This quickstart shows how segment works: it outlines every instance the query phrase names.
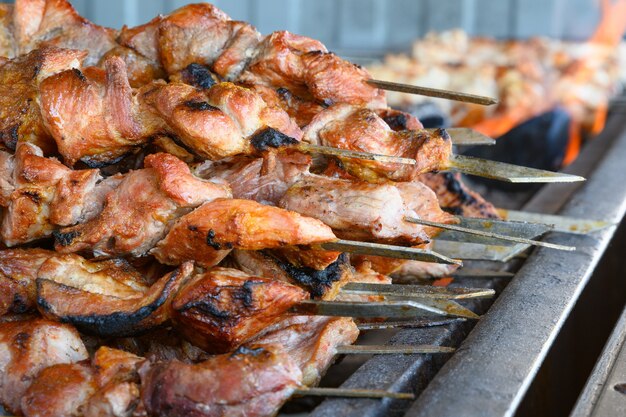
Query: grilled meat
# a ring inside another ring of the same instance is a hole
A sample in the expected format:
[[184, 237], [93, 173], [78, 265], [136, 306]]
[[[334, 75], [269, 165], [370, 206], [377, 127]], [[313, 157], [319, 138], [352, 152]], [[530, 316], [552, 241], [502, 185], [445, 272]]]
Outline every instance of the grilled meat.
[[292, 316], [270, 327], [263, 335], [251, 342], [254, 346], [280, 345], [298, 365], [302, 371], [303, 376], [301, 384], [308, 386], [317, 385], [327, 369], [332, 364], [337, 352], [336, 347], [354, 344], [360, 332], [351, 318], [340, 318], [301, 316]]
[[[269, 106], [254, 91], [228, 83], [220, 83], [206, 90], [201, 91], [189, 85], [180, 83], [171, 83], [156, 88], [146, 96], [147, 100], [167, 123], [170, 129], [184, 145], [203, 158], [218, 159], [241, 154], [248, 154], [265, 150], [268, 146], [273, 147], [292, 144], [302, 136], [302, 132], [286, 113], [279, 108]], [[280, 143], [268, 142], [262, 135], [269, 127]]]
[[100, 182], [102, 178], [97, 170], [79, 170], [73, 171], [54, 159], [42, 157], [42, 150], [33, 144], [23, 143], [18, 148], [15, 155], [13, 170], [3, 182], [7, 185], [6, 213], [2, 221], [1, 235], [5, 244], [12, 246], [48, 236], [63, 226], [69, 226], [92, 219], [101, 212], [106, 194], [118, 183], [115, 178]]
[[35, 282], [39, 268], [43, 263], [51, 257], [55, 256], [56, 252], [34, 248], [32, 249], [22, 249], [4, 250], [0, 251], [0, 317], [8, 313], [21, 314], [26, 312], [34, 308], [36, 304], [36, 286]]
[[182, 287], [172, 302], [173, 318], [177, 329], [190, 341], [209, 353], [224, 353], [235, 349], [248, 341], [269, 325], [275, 323], [290, 307], [309, 296], [305, 291], [295, 286], [279, 281], [262, 278], [246, 274], [238, 270], [229, 268], [215, 268], [207, 272], [195, 276]]
[[455, 219], [440, 209], [435, 195], [429, 188], [418, 182], [389, 184], [374, 184], [315, 175], [306, 175], [291, 186], [279, 203], [280, 207], [319, 219], [332, 228], [338, 237], [345, 239], [375, 241], [384, 243], [417, 244], [427, 242], [438, 233], [436, 229], [413, 224], [404, 221], [405, 217], [420, 218], [431, 221], [447, 223], [454, 223]]
[[43, 264], [39, 270], [37, 281], [37, 301], [40, 312], [46, 317], [75, 325], [78, 329], [86, 333], [103, 337], [121, 337], [136, 334], [160, 325], [170, 319], [170, 304], [179, 287], [192, 273], [193, 265], [187, 262], [172, 272], [166, 274], [149, 287], [140, 282], [135, 271], [128, 271], [128, 266], [122, 262], [111, 261], [97, 262], [87, 261], [76, 255], [67, 255], [62, 257], [52, 258]]
[[20, 400], [36, 376], [44, 369], [55, 364], [74, 363], [87, 359], [88, 355], [84, 345], [75, 329], [69, 325], [57, 323], [42, 319], [25, 320], [0, 323], [0, 403], [6, 407], [9, 411], [16, 414], [20, 414]]
[[90, 221], [62, 230], [56, 234], [56, 250], [64, 253], [90, 250], [97, 254], [112, 256], [125, 255], [141, 256], [147, 253], [166, 233], [172, 221], [205, 202], [221, 197], [230, 197], [230, 192], [226, 186], [201, 180], [191, 174], [186, 164], [172, 155], [160, 153], [146, 156], [144, 169], [131, 172], [125, 175], [119, 186], [107, 196], [101, 215]]
[[[378, 272], [372, 268], [372, 264], [365, 259], [353, 262], [355, 265], [353, 277], [349, 282], [373, 284], [391, 284], [392, 280], [389, 276]], [[369, 302], [376, 302], [384, 300], [384, 296], [374, 295], [367, 295], [344, 293], [340, 293], [333, 299], [340, 301]]]
[[378, 181], [386, 179], [397, 181], [412, 181], [421, 173], [435, 171], [445, 167], [451, 153], [452, 147], [450, 138], [444, 130], [440, 130], [436, 133], [409, 130], [395, 131], [374, 110], [342, 104], [333, 106], [318, 114], [304, 130], [303, 140], [310, 143], [357, 151], [416, 159], [416, 165], [408, 165], [357, 160], [345, 158], [340, 159], [346, 171], [356, 177], [368, 181]]
[[453, 214], [467, 217], [488, 218], [492, 218], [496, 219], [500, 218], [494, 206], [477, 193], [470, 189], [462, 182], [460, 173], [428, 173], [420, 176], [419, 180], [430, 187], [437, 195], [441, 207], [445, 210]]
[[204, 267], [210, 267], [216, 265], [233, 249], [255, 250], [276, 248], [289, 245], [308, 245], [337, 240], [329, 227], [315, 219], [303, 216], [297, 213], [270, 206], [265, 206], [250, 200], [228, 199], [218, 199], [212, 202], [207, 203], [176, 221], [167, 235], [151, 252], [162, 264], [175, 265], [187, 260], [192, 260]]
[[202, 363], [192, 365], [175, 361], [145, 365], [141, 368], [142, 392], [141, 397], [148, 415], [165, 417], [190, 416], [194, 417], [245, 416], [249, 417], [274, 415], [299, 385], [302, 378], [302, 374], [296, 362], [277, 346], [269, 346], [259, 347], [252, 346], [241, 348], [232, 353], [215, 356]]

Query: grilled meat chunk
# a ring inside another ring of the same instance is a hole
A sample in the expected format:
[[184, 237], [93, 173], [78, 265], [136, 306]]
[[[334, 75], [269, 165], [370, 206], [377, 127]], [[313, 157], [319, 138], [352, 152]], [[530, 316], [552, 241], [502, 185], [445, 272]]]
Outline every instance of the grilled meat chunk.
[[20, 401], [36, 376], [44, 369], [55, 364], [73, 363], [88, 359], [88, 354], [76, 330], [70, 325], [57, 323], [42, 319], [25, 320], [0, 323], [0, 403], [6, 407], [9, 411], [16, 414], [20, 414]]
[[306, 291], [284, 282], [252, 276], [238, 270], [229, 268], [215, 268], [207, 272], [195, 276], [182, 287], [172, 302], [173, 318], [177, 329], [190, 341], [195, 345], [210, 353], [223, 353], [231, 351], [244, 344], [270, 324], [275, 323], [291, 306], [308, 297]]
[[258, 84], [248, 86], [259, 94], [267, 104], [281, 108], [288, 113], [291, 118], [296, 121], [297, 124], [301, 129], [308, 125], [317, 114], [324, 110], [325, 106], [314, 101], [304, 99], [295, 95], [288, 89], [284, 87], [273, 88]]
[[8, 313], [21, 314], [33, 309], [36, 305], [36, 286], [35, 282], [39, 268], [48, 259], [56, 255], [56, 252], [35, 248], [31, 249], [0, 250], [0, 317]]
[[281, 251], [275, 250], [255, 251], [233, 250], [232, 259], [240, 269], [249, 274], [290, 283], [305, 289], [315, 298], [328, 299], [334, 299], [343, 285], [352, 280], [352, 269], [348, 261], [348, 255], [325, 251], [303, 251], [312, 253], [307, 254], [315, 258], [314, 262], [308, 262], [311, 266], [292, 263], [282, 247]]
[[496, 219], [500, 218], [494, 206], [477, 193], [466, 186], [462, 181], [459, 173], [447, 173], [432, 173], [424, 174], [419, 177], [419, 181], [425, 184], [433, 190], [437, 195], [440, 204], [443, 209], [456, 215], [460, 215], [468, 217], [487, 218], [492, 218]]
[[230, 197], [230, 192], [227, 186], [202, 180], [192, 175], [184, 162], [169, 154], [160, 153], [147, 156], [144, 162], [145, 168], [126, 174], [118, 187], [107, 196], [101, 215], [91, 221], [63, 230], [56, 234], [56, 250], [62, 252], [72, 252], [90, 250], [97, 254], [112, 256], [124, 255], [143, 256], [165, 235], [172, 221], [205, 202], [221, 197]]
[[275, 88], [287, 88], [294, 94], [306, 99], [313, 99], [325, 104], [342, 103], [376, 106], [385, 106], [384, 92], [365, 83], [370, 77], [367, 71], [328, 52], [323, 44], [313, 39], [283, 31], [279, 31], [265, 37], [259, 46], [254, 57], [240, 78], [240, 82], [251, 85], [259, 84]]
[[167, 123], [172, 133], [176, 135], [183, 144], [201, 157], [211, 159], [220, 159], [241, 154], [249, 154], [265, 150], [268, 146], [259, 135], [267, 129], [272, 129], [277, 137], [283, 138], [283, 143], [270, 143], [269, 146], [287, 145], [295, 143], [302, 136], [302, 132], [284, 111], [279, 108], [268, 106], [259, 95], [250, 90], [231, 83], [220, 83], [206, 90], [201, 91], [189, 85], [180, 83], [172, 83], [158, 87], [145, 97]]
[[10, 180], [13, 190], [5, 203], [7, 210], [2, 222], [1, 236], [6, 245], [12, 246], [48, 236], [63, 226], [69, 226], [92, 219], [101, 211], [106, 195], [116, 183], [115, 179], [101, 182], [102, 178], [97, 170], [79, 170], [73, 171], [54, 159], [42, 157], [42, 150], [33, 144], [23, 143], [18, 148], [15, 156], [14, 167]]
[[361, 161], [345, 158], [340, 158], [347, 172], [358, 178], [369, 181], [391, 180], [396, 181], [413, 181], [419, 174], [444, 169], [451, 154], [452, 146], [450, 138], [443, 129], [433, 133], [407, 130], [396, 132], [374, 110], [342, 104], [333, 106], [318, 114], [304, 130], [303, 140], [310, 143], [357, 151], [416, 159], [416, 165], [408, 165], [370, 161]]
[[[392, 279], [388, 276], [380, 273], [374, 270], [370, 262], [363, 261], [356, 263], [353, 276], [350, 282], [372, 284], [392, 284]], [[373, 295], [353, 294], [343, 292], [345, 293], [339, 293], [335, 299], [339, 301], [372, 302], [384, 301], [385, 296]]]
[[297, 213], [270, 206], [265, 206], [250, 200], [228, 199], [218, 199], [212, 202], [207, 203], [176, 221], [167, 235], [151, 252], [162, 264], [175, 265], [187, 260], [192, 260], [204, 267], [210, 267], [216, 265], [233, 249], [256, 250], [281, 247], [291, 245], [308, 245], [336, 240], [330, 228], [315, 219], [303, 216]]
[[445, 223], [455, 223], [455, 218], [440, 209], [436, 196], [429, 188], [420, 183], [373, 184], [365, 182], [353, 181], [316, 175], [306, 175], [292, 185], [279, 202], [280, 207], [319, 219], [332, 228], [338, 237], [345, 239], [376, 241], [384, 243], [405, 244], [420, 244], [428, 241], [438, 233], [437, 229], [414, 224], [404, 221], [404, 217], [410, 217]]
[[327, 369], [332, 364], [337, 352], [337, 347], [354, 344], [359, 334], [359, 330], [351, 318], [336, 318], [317, 316], [292, 316], [272, 326], [262, 335], [250, 343], [256, 346], [275, 345], [280, 345], [299, 366], [303, 375], [302, 384], [308, 386], [317, 385]]
[[41, 111], [47, 128], [55, 140], [58, 148], [66, 163], [71, 166], [80, 160], [88, 165], [96, 167], [115, 162], [136, 147], [143, 144], [148, 137], [160, 131], [163, 123], [142, 105], [138, 97], [142, 94], [134, 94], [129, 83], [124, 61], [116, 57], [111, 57], [104, 62], [105, 70], [92, 67], [86, 69], [82, 72], [75, 69], [59, 73], [44, 80], [40, 86]]
[[42, 417], [75, 416], [83, 415], [83, 405], [95, 392], [97, 388], [92, 368], [88, 364], [78, 363], [64, 363], [50, 366], [42, 370], [36, 377], [21, 399], [21, 409], [24, 417]]
[[233, 353], [215, 356], [202, 363], [192, 365], [174, 361], [143, 366], [141, 370], [142, 388], [142, 401], [149, 416], [177, 417], [264, 416], [274, 415], [300, 384], [302, 374], [296, 362], [278, 346], [250, 347], [241, 348]]
[[6, 149], [15, 150], [18, 141], [25, 141], [34, 143], [50, 152], [54, 150], [54, 143], [44, 126], [38, 103], [40, 83], [48, 77], [65, 70], [78, 67], [85, 56], [85, 52], [54, 48], [50, 47], [32, 51], [28, 54], [11, 60], [0, 66], [0, 143]]
[[37, 281], [37, 301], [40, 312], [49, 318], [74, 324], [78, 329], [86, 333], [103, 337], [122, 337], [135, 334], [163, 324], [170, 318], [170, 304], [180, 285], [191, 275], [193, 268], [192, 263], [186, 263], [162, 277], [149, 287], [138, 281], [135, 271], [128, 271], [128, 266], [114, 261], [94, 262], [85, 260], [75, 255], [68, 255], [63, 257], [53, 258], [44, 263], [39, 271]]
[[24, 54], [41, 47], [50, 46], [85, 51], [89, 52], [84, 65], [95, 65], [107, 51], [116, 46], [114, 30], [96, 25], [77, 14], [69, 2], [65, 0], [16, 0], [13, 15], [13, 23], [15, 39], [18, 45], [20, 54]]

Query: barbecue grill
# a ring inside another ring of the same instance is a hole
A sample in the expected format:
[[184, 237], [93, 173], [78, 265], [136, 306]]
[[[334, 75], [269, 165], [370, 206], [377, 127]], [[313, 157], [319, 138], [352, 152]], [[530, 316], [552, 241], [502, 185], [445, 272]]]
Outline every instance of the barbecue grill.
[[[626, 236], [624, 227], [613, 226], [586, 236], [550, 233], [545, 241], [576, 246], [577, 252], [556, 252], [540, 248], [506, 263], [473, 262], [470, 266], [515, 272], [514, 278], [456, 279], [456, 285], [494, 288], [499, 295], [496, 299], [471, 300], [470, 308], [483, 316], [478, 322], [456, 320], [439, 326], [399, 330], [390, 338], [389, 344], [431, 344], [459, 347], [454, 355], [382, 355], [371, 358], [355, 369], [355, 363], [339, 363], [330, 369], [327, 381], [346, 367], [346, 372], [354, 371], [340, 386], [344, 388], [385, 388], [399, 392], [415, 391], [417, 401], [331, 398], [325, 400], [311, 411], [311, 416], [461, 416], [505, 416], [522, 415], [543, 416], [566, 415], [573, 406], [604, 344], [617, 320], [626, 299], [626, 284], [619, 276], [625, 265], [621, 248]], [[604, 131], [587, 146], [576, 161], [565, 171], [587, 177], [586, 183], [546, 185], [524, 203], [514, 202], [510, 208], [604, 220], [618, 225], [626, 211], [626, 189], [621, 172], [626, 154], [626, 107], [616, 100]], [[591, 415], [579, 406], [576, 416]], [[499, 193], [486, 198], [502, 199], [506, 194]]]

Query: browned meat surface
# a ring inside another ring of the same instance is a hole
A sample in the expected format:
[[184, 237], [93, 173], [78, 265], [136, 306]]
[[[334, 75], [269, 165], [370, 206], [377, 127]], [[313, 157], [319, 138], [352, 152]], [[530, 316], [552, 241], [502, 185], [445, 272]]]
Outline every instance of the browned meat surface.
[[47, 151], [54, 151], [53, 142], [44, 127], [38, 104], [38, 88], [41, 81], [54, 74], [68, 69], [78, 67], [85, 54], [84, 52], [53, 48], [45, 48], [33, 51], [28, 54], [11, 60], [0, 67], [0, 142], [5, 149], [15, 150], [18, 140], [32, 142], [42, 147]]
[[255, 250], [275, 248], [292, 245], [308, 245], [337, 240], [330, 228], [318, 220], [300, 215], [294, 212], [270, 206], [266, 206], [250, 200], [228, 199], [218, 199], [200, 207], [177, 221], [166, 236], [151, 252], [162, 264], [175, 265], [187, 260], [192, 260], [205, 267], [211, 267], [218, 263], [233, 249]]
[[20, 401], [36, 376], [44, 369], [55, 364], [73, 363], [88, 359], [88, 354], [76, 330], [69, 325], [57, 323], [42, 319], [26, 320], [0, 323], [0, 403], [6, 407], [9, 411], [16, 414], [20, 414]]
[[[373, 284], [392, 284], [392, 279], [388, 276], [380, 273], [373, 269], [371, 263], [366, 260], [361, 260], [355, 263], [355, 269], [351, 282]], [[341, 301], [372, 302], [383, 301], [385, 297], [376, 295], [368, 295], [354, 294], [343, 292], [344, 293], [339, 293], [335, 299]]]
[[172, 302], [173, 318], [177, 329], [192, 343], [210, 353], [223, 353], [231, 351], [247, 342], [269, 325], [273, 324], [293, 306], [302, 300], [308, 298], [308, 294], [298, 287], [283, 282], [250, 275], [236, 269], [226, 268], [215, 268], [207, 272], [195, 276], [182, 287]]
[[302, 384], [308, 386], [317, 385], [327, 369], [333, 363], [337, 347], [354, 344], [360, 332], [351, 318], [335, 318], [316, 316], [293, 316], [285, 319], [269, 328], [267, 332], [250, 343], [257, 346], [272, 345], [280, 345], [296, 362], [302, 371], [303, 376]]
[[98, 65], [104, 67], [107, 60], [116, 57], [122, 60], [125, 64], [129, 83], [131, 87], [138, 88], [148, 84], [155, 80], [162, 79], [166, 79], [167, 75], [159, 63], [149, 59], [132, 49], [120, 45], [113, 48], [104, 55]]
[[293, 94], [286, 87], [273, 88], [258, 84], [254, 84], [249, 87], [259, 94], [260, 94], [264, 101], [270, 105], [281, 108], [287, 112], [292, 119], [294, 119], [299, 127], [303, 128], [309, 124], [315, 116], [326, 107], [314, 101], [301, 98]]
[[345, 105], [336, 105], [318, 114], [304, 131], [303, 140], [310, 143], [358, 151], [416, 159], [416, 165], [410, 165], [358, 160], [343, 158], [342, 163], [347, 172], [359, 178], [370, 181], [385, 179], [397, 181], [411, 181], [419, 174], [437, 170], [445, 167], [451, 153], [451, 141], [444, 129], [434, 133], [405, 130], [396, 132], [374, 111], [368, 108]]
[[[299, 286], [307, 290], [313, 298], [334, 299], [343, 285], [352, 279], [352, 269], [348, 261], [347, 255], [335, 252], [321, 251], [305, 251], [294, 249], [294, 252], [314, 252], [312, 256], [320, 264], [316, 267], [293, 263], [294, 257], [290, 258], [289, 254], [284, 252], [289, 248], [283, 248], [279, 250], [254, 251], [234, 250], [232, 254], [232, 260], [238, 268], [249, 274], [286, 282]], [[302, 255], [298, 256], [301, 260]]]
[[422, 123], [414, 116], [412, 114], [389, 108], [385, 108], [383, 109], [377, 109], [376, 112], [392, 130], [399, 132], [405, 130], [414, 130], [412, 131], [423, 129]]
[[419, 180], [432, 189], [437, 195], [440, 204], [443, 209], [456, 215], [460, 215], [468, 217], [487, 218], [492, 218], [496, 219], [500, 218], [495, 207], [476, 192], [470, 189], [462, 182], [460, 173], [432, 173], [419, 176]]
[[276, 205], [291, 185], [307, 172], [311, 163], [311, 157], [296, 151], [286, 151], [275, 153], [267, 153], [261, 158], [237, 157], [216, 162], [206, 161], [193, 171], [202, 178], [218, 178], [226, 181], [231, 187], [234, 198], [254, 200], [263, 204]]
[[316, 100], [327, 105], [335, 103], [344, 103], [377, 106], [385, 106], [385, 96], [383, 91], [370, 86], [364, 82], [371, 77], [365, 70], [340, 58], [329, 52], [323, 44], [316, 40], [284, 31], [272, 33], [263, 39], [254, 57], [242, 75], [239, 81], [250, 85], [259, 84], [275, 88], [286, 88], [299, 97]]
[[185, 263], [172, 272], [166, 274], [149, 287], [141, 282], [135, 271], [128, 271], [128, 265], [123, 262], [109, 261], [99, 262], [87, 261], [76, 255], [68, 255], [61, 257], [53, 258], [44, 263], [38, 272], [37, 285], [37, 301], [40, 312], [49, 318], [64, 322], [71, 323], [83, 332], [102, 337], [121, 337], [135, 334], [163, 324], [170, 318], [170, 304], [180, 285], [191, 275], [193, 268], [192, 263]]
[[171, 222], [203, 203], [221, 197], [230, 197], [230, 192], [226, 186], [202, 180], [192, 175], [187, 165], [172, 155], [160, 153], [147, 156], [144, 162], [145, 169], [133, 171], [125, 175], [119, 186], [107, 196], [102, 214], [91, 221], [69, 228], [64, 229], [56, 235], [56, 249], [61, 252], [72, 252], [90, 250], [97, 254], [113, 256], [130, 254], [136, 256], [144, 255], [150, 249], [165, 235]]
[[76, 69], [62, 72], [46, 79], [40, 84], [41, 110], [46, 125], [66, 163], [73, 166], [79, 159], [92, 167], [114, 162], [124, 155], [145, 142], [148, 137], [160, 131], [163, 123], [146, 110], [133, 92], [129, 83], [124, 61], [116, 57], [110, 57], [104, 64], [105, 71], [91, 66], [82, 72]]
[[192, 4], [178, 9], [162, 19], [158, 24], [158, 40], [161, 60], [168, 73], [174, 73], [192, 63], [196, 63], [210, 66], [216, 74], [227, 80], [234, 80], [243, 69], [253, 53], [261, 37], [254, 27], [244, 22], [233, 21], [223, 12], [211, 4]]
[[21, 409], [24, 417], [42, 417], [75, 416], [83, 415], [83, 405], [95, 392], [97, 388], [93, 371], [88, 364], [77, 363], [69, 364], [65, 363], [51, 366], [44, 369], [39, 373], [21, 399]]
[[138, 356], [151, 358], [157, 361], [168, 361], [176, 359], [183, 362], [194, 363], [207, 359], [210, 355], [199, 348], [193, 345], [180, 335], [181, 334], [172, 327], [159, 327], [142, 334], [127, 338], [118, 338], [110, 342], [110, 346], [133, 354]]
[[279, 203], [280, 207], [319, 219], [332, 228], [338, 237], [344, 239], [374, 241], [393, 244], [420, 244], [429, 241], [439, 230], [403, 221], [405, 217], [410, 217], [445, 223], [454, 223], [456, 219], [440, 209], [436, 196], [429, 188], [420, 183], [374, 184], [315, 175], [307, 175], [291, 186]]
[[204, 417], [235, 416], [258, 417], [274, 415], [300, 384], [302, 374], [296, 362], [278, 346], [252, 347], [247, 348], [243, 347], [232, 353], [215, 356], [204, 362], [194, 365], [174, 361], [146, 366], [141, 369], [142, 389], [142, 400], [149, 416], [176, 417]]
[[211, 159], [220, 159], [241, 154], [249, 154], [259, 150], [265, 150], [268, 145], [256, 135], [269, 127], [289, 137], [284, 139], [285, 144], [293, 143], [302, 136], [302, 132], [282, 109], [268, 106], [261, 97], [251, 90], [228, 83], [220, 83], [206, 90], [201, 91], [189, 85], [180, 83], [171, 83], [158, 87], [147, 96], [147, 100], [158, 112], [181, 142], [201, 157]]
[[41, 149], [29, 143], [23, 143], [18, 148], [15, 155], [13, 172], [9, 181], [14, 188], [5, 204], [7, 209], [2, 222], [1, 235], [4, 243], [9, 246], [27, 242], [48, 236], [59, 228], [90, 220], [101, 212], [106, 194], [116, 182], [112, 180], [97, 183], [103, 179], [97, 170], [71, 170], [55, 159], [43, 157]]
[[0, 250], [0, 316], [10, 313], [20, 314], [28, 311], [35, 307], [36, 303], [36, 286], [35, 282], [39, 268], [49, 258], [56, 255], [56, 252], [34, 248], [32, 249], [24, 249]]
[[78, 15], [69, 2], [65, 0], [16, 0], [13, 17], [14, 34], [19, 48], [19, 53], [23, 54], [45, 46], [53, 46], [64, 48], [87, 51], [88, 53], [85, 65], [95, 65], [105, 53], [115, 46], [115, 30], [98, 26]]

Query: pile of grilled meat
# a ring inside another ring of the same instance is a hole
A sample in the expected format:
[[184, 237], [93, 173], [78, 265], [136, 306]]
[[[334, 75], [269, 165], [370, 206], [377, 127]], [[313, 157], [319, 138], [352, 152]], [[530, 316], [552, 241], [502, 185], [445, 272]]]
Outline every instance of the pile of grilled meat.
[[[189, 5], [137, 27], [114, 31], [82, 19], [65, 0], [17, 0], [14, 5], [1, 5], [0, 52], [0, 203], [2, 210], [0, 265], [0, 401], [11, 414], [30, 416], [164, 416], [273, 415], [298, 387], [316, 384], [333, 359], [336, 347], [353, 343], [359, 334], [353, 319], [294, 315], [288, 310], [305, 299], [342, 299], [341, 287], [348, 282], [390, 283], [393, 276], [424, 278], [449, 275], [455, 266], [345, 254], [322, 250], [320, 245], [340, 238], [426, 248], [438, 230], [402, 221], [407, 216], [448, 223], [456, 221], [450, 213], [496, 218], [495, 209], [451, 174], [432, 173], [450, 153], [451, 143], [445, 132], [427, 133], [413, 116], [387, 108], [384, 92], [366, 84], [367, 72], [333, 55], [318, 41], [280, 31], [263, 37], [248, 23], [234, 21], [210, 4]], [[299, 142], [417, 159], [416, 166], [303, 154], [296, 149]]]

